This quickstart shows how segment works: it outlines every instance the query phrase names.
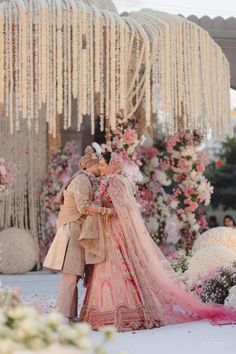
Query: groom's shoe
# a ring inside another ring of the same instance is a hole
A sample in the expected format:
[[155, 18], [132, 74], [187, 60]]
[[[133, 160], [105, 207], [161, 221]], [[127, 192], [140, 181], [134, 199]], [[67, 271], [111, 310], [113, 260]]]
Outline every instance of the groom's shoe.
[[65, 324], [69, 324], [71, 320], [70, 318], [66, 317], [64, 317], [64, 322]]
[[79, 317], [73, 317], [75, 318], [70, 318], [70, 323], [76, 323], [80, 322]]

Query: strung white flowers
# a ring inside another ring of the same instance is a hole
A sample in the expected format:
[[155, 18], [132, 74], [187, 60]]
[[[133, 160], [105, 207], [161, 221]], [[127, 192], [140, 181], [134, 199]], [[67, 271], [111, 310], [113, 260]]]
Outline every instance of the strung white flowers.
[[17, 163], [19, 175], [12, 194], [0, 204], [1, 224], [7, 227], [13, 222], [16, 227], [31, 229], [36, 241], [40, 232], [38, 195], [40, 187], [40, 177], [45, 174], [47, 159], [47, 132], [56, 137], [60, 127], [80, 129], [84, 119], [89, 119], [92, 135], [95, 130], [95, 118], [99, 115], [101, 119], [101, 130], [105, 127], [116, 129], [116, 114], [119, 110], [123, 111], [125, 117], [135, 112], [140, 112], [143, 128], [151, 125], [159, 130], [162, 126], [165, 133], [170, 134], [184, 128], [211, 128], [216, 135], [222, 135], [230, 130], [229, 97], [229, 65], [221, 50], [214, 42], [207, 33], [195, 25], [180, 17], [150, 10], [143, 10], [125, 17], [119, 16], [111, 0], [0, 0], [0, 150], [3, 157]]
[[[84, 116], [90, 116], [91, 122], [91, 132], [94, 133], [94, 123], [96, 114], [106, 118], [114, 130], [116, 123], [116, 113], [120, 109], [129, 114], [136, 110], [144, 96], [148, 99], [146, 107], [147, 124], [150, 124], [150, 45], [145, 31], [119, 16], [112, 7], [98, 2], [101, 8], [96, 6], [96, 1], [87, 2], [90, 6], [81, 1], [73, 0], [36, 0], [28, 1], [17, 0], [0, 3], [0, 103], [4, 105], [6, 114], [10, 122], [10, 132], [13, 133], [22, 127], [22, 119], [26, 119], [28, 128], [38, 129], [39, 124], [48, 122], [50, 134], [56, 136], [56, 122], [58, 114], [63, 114], [63, 126], [66, 130], [74, 121], [79, 131]], [[77, 100], [77, 118], [72, 116], [72, 99]], [[139, 52], [143, 53], [133, 68], [133, 56], [137, 57]], [[40, 110], [46, 104], [46, 113], [45, 117], [40, 116]], [[134, 92], [138, 86], [145, 85], [145, 90], [141, 89], [134, 97]], [[105, 10], [110, 8], [112, 12]]]
[[[28, 128], [38, 129], [40, 119], [49, 123], [49, 132], [55, 136], [57, 115], [62, 114], [65, 129], [71, 126], [74, 120], [79, 130], [84, 116], [91, 116], [91, 132], [94, 133], [94, 121], [97, 114], [106, 119], [114, 130], [116, 123], [116, 114], [120, 108], [126, 115], [133, 113], [142, 106], [145, 112], [146, 125], [150, 125], [152, 112], [156, 114], [159, 122], [160, 115], [165, 132], [173, 133], [182, 128], [213, 128], [219, 136], [229, 129], [229, 68], [228, 63], [220, 48], [216, 45], [209, 35], [194, 24], [180, 17], [150, 10], [143, 10], [125, 17], [120, 17], [112, 3], [100, 0], [87, 1], [67, 0], [35, 0], [29, 1], [16, 0], [0, 2], [0, 105], [4, 104], [5, 112], [10, 122], [10, 133], [20, 129], [22, 119], [26, 119]], [[72, 99], [77, 100], [77, 118], [72, 116]], [[44, 118], [38, 114], [45, 103], [47, 112]]]
[[212, 39], [207, 32], [189, 21], [179, 16], [170, 15], [166, 13], [146, 9], [138, 12], [132, 12], [130, 16], [138, 23], [142, 25], [149, 38], [151, 48], [152, 112], [157, 116], [157, 129], [161, 127], [167, 134], [172, 134], [181, 129], [191, 128], [189, 129], [199, 128], [203, 131], [207, 129], [213, 129], [215, 135], [223, 137], [225, 133], [230, 131], [230, 116], [229, 93], [230, 82], [229, 69], [229, 63], [219, 47]]

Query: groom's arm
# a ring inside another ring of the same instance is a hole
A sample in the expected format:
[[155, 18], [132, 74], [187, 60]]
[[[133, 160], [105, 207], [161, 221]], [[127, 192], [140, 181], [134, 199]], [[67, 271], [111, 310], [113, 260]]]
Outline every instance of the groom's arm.
[[85, 174], [80, 174], [74, 181], [74, 194], [77, 207], [80, 213], [84, 215], [91, 215], [100, 214], [104, 215], [106, 214], [110, 215], [111, 213], [113, 216], [112, 209], [98, 206], [97, 204], [92, 201], [93, 195], [93, 193], [90, 180], [89, 179]]
[[81, 214], [87, 214], [86, 210], [91, 207], [92, 203], [92, 197], [93, 195], [92, 190], [91, 183], [89, 179], [85, 174], [80, 174], [73, 182], [73, 188], [76, 205], [78, 209]]

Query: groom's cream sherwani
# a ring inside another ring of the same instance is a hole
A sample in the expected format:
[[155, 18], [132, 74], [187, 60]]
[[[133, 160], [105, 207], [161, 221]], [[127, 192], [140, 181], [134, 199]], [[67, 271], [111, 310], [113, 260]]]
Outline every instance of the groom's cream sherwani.
[[84, 248], [81, 247], [79, 243], [79, 238], [84, 221], [86, 217], [83, 213], [83, 210], [91, 205], [93, 198], [93, 193], [91, 183], [89, 177], [86, 172], [83, 171], [73, 178], [66, 189], [63, 192], [63, 204], [61, 205], [57, 223], [57, 232], [50, 248], [44, 262], [44, 267], [73, 274], [80, 276], [84, 276], [85, 260], [85, 253]]

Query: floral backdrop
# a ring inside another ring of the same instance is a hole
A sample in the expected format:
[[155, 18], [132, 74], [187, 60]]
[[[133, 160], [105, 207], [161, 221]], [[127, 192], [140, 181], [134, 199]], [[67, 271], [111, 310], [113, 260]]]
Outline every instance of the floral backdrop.
[[[204, 175], [205, 170], [208, 163], [208, 157], [202, 147], [204, 137], [200, 131], [185, 131], [170, 137], [157, 140], [154, 144], [148, 133], [138, 137], [139, 125], [138, 119], [132, 115], [126, 119], [118, 113], [116, 129], [108, 134], [106, 144], [102, 146], [102, 151], [115, 151], [119, 153], [124, 162], [126, 174], [137, 184], [136, 196], [148, 229], [152, 237], [167, 254], [176, 249], [190, 250], [194, 241], [198, 235], [208, 228], [204, 208], [209, 204], [213, 189], [209, 182]], [[41, 260], [44, 259], [56, 231], [56, 219], [58, 211], [58, 206], [52, 203], [61, 187], [78, 167], [79, 155], [77, 151], [75, 142], [68, 142], [63, 148], [58, 150], [50, 159], [47, 175], [42, 180], [41, 202], [43, 213], [42, 223], [43, 231], [40, 238]]]
[[157, 140], [154, 144], [149, 135], [143, 136], [139, 139], [137, 133], [139, 126], [137, 118], [132, 116], [126, 120], [119, 114], [117, 118], [118, 123], [115, 131], [111, 131], [109, 137], [107, 144], [103, 146], [103, 150], [113, 151], [117, 151], [124, 160], [126, 173], [137, 183], [138, 187], [136, 195], [138, 201], [148, 229], [154, 240], [161, 246], [168, 245], [168, 249], [175, 248], [183, 248], [187, 250], [191, 249], [193, 242], [199, 234], [208, 228], [206, 217], [204, 209], [210, 203], [211, 195], [214, 190], [204, 175], [205, 170], [208, 163], [208, 158], [206, 153], [202, 147], [204, 136], [200, 131], [196, 130], [192, 132], [186, 131], [167, 138]]
[[[107, 143], [102, 146], [102, 151], [115, 151], [119, 153], [124, 162], [126, 174], [137, 184], [136, 196], [147, 227], [152, 237], [167, 255], [177, 249], [191, 250], [194, 241], [198, 235], [208, 228], [204, 208], [209, 205], [213, 189], [204, 174], [208, 161], [208, 157], [202, 147], [204, 137], [200, 131], [185, 131], [167, 138], [159, 139], [154, 143], [148, 134], [138, 137], [139, 125], [138, 119], [132, 115], [126, 119], [119, 113], [117, 117], [116, 129], [107, 135]], [[59, 150], [51, 157], [47, 174], [42, 181], [41, 201], [43, 213], [42, 223], [43, 231], [40, 238], [41, 260], [43, 260], [56, 233], [56, 219], [58, 211], [58, 206], [52, 203], [60, 188], [78, 167], [79, 155], [77, 151], [75, 142], [68, 142], [65, 147]]]

